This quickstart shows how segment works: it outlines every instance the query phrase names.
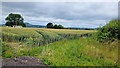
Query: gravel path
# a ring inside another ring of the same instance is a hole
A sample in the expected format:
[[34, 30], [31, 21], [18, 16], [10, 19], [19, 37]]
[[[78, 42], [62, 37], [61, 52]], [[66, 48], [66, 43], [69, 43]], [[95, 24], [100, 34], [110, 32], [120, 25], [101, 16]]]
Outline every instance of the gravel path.
[[2, 66], [40, 66], [49, 67], [42, 62], [42, 61], [31, 56], [19, 56], [19, 57], [8, 59], [3, 59], [2, 62]]

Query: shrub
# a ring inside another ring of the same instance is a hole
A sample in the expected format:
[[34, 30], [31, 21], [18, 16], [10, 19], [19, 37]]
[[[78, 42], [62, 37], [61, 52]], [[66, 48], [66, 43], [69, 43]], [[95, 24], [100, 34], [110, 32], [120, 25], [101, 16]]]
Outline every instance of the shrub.
[[98, 29], [97, 38], [98, 41], [101, 42], [105, 42], [109, 43], [115, 40], [116, 39], [118, 39], [118, 35], [119, 29], [118, 31], [119, 27], [118, 29], [119, 24], [118, 26], [119, 22], [118, 20], [113, 20], [111, 21], [106, 25]]

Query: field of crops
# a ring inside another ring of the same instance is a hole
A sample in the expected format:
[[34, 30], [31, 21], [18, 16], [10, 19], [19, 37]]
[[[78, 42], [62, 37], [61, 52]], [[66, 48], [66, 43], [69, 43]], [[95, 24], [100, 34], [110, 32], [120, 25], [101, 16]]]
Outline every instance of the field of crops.
[[63, 29], [53, 29], [39, 28], [15, 28], [7, 27], [3, 27], [2, 30], [2, 35], [3, 41], [8, 42], [27, 42], [28, 46], [29, 44], [34, 45], [38, 45], [38, 46], [42, 45], [56, 41], [64, 39], [72, 39], [79, 38], [83, 36], [90, 36], [92, 32], [95, 32], [95, 30], [77, 30]]

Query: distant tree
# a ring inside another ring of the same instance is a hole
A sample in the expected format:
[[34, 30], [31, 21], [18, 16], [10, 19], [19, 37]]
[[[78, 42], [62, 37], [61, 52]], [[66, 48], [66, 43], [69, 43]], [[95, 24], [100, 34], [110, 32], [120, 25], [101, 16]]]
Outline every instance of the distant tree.
[[92, 28], [85, 28], [85, 30], [95, 30]]
[[6, 24], [4, 25], [13, 27], [13, 25], [20, 25], [24, 27], [26, 27], [26, 26], [23, 21], [24, 20], [22, 16], [19, 14], [15, 14], [11, 13], [6, 17], [5, 21], [6, 19]]
[[57, 25], [55, 24], [53, 28], [58, 29], [62, 29], [65, 28], [61, 25]]
[[57, 29], [58, 29], [58, 27], [55, 23], [54, 28]]
[[52, 23], [48, 23], [47, 26], [47, 28], [53, 28], [53, 24]]
[[58, 24], [53, 25], [52, 23], [48, 23], [47, 26], [47, 28], [51, 28], [58, 29], [63, 29], [65, 28], [61, 25], [56, 25]]
[[59, 30], [60, 29], [61, 29], [65, 28], [61, 25], [58, 25]]

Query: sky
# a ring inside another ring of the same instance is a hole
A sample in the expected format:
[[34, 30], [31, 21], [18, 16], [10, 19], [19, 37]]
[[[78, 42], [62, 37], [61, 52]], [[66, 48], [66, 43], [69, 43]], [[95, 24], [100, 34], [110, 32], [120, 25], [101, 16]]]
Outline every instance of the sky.
[[10, 13], [14, 13], [21, 14], [24, 19], [24, 23], [25, 22], [36, 25], [47, 25], [47, 23], [51, 22], [55, 24], [60, 24], [64, 26], [65, 27], [72, 27], [89, 28], [96, 28], [100, 26], [102, 26], [109, 22], [110, 20], [117, 19], [118, 17], [118, 2], [2, 2], [2, 23], [5, 23], [5, 19], [9, 14]]

